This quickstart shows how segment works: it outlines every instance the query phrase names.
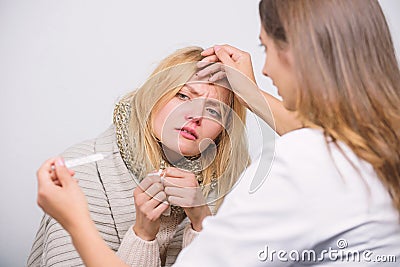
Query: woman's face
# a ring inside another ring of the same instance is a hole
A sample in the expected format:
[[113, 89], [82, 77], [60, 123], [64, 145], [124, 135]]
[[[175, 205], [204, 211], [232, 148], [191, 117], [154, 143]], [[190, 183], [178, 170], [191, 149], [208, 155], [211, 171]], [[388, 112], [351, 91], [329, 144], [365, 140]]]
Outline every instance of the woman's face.
[[272, 38], [268, 36], [263, 27], [261, 27], [260, 36], [261, 44], [265, 47], [266, 57], [262, 73], [272, 79], [273, 83], [278, 89], [278, 94], [282, 97], [285, 108], [292, 111], [296, 110], [297, 92], [296, 77], [292, 66], [293, 59], [290, 48], [283, 50], [279, 50]]
[[219, 86], [206, 83], [191, 83], [184, 85], [177, 94], [161, 108], [153, 114], [153, 127], [155, 136], [169, 149], [183, 156], [194, 156], [205, 150], [211, 142], [215, 140], [224, 128], [222, 121], [224, 111], [224, 107], [221, 107], [221, 102], [225, 104], [224, 106], [228, 105], [229, 94], [229, 90]]

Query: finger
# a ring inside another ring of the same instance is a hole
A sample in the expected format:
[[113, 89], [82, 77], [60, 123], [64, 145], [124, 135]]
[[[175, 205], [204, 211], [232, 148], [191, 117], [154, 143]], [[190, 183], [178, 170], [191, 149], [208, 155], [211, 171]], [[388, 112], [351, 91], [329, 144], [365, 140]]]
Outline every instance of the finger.
[[199, 77], [205, 77], [211, 74], [221, 71], [222, 70], [221, 66], [222, 68], [221, 64], [215, 63], [216, 64], [212, 64], [197, 72], [196, 75]]
[[160, 218], [164, 211], [166, 211], [168, 209], [169, 205], [167, 202], [161, 202], [156, 208], [151, 211], [151, 216], [152, 214], [153, 218], [157, 218], [156, 219]]
[[206, 58], [196, 63], [197, 68], [201, 69], [206, 67], [207, 66], [212, 64], [216, 62], [210, 62], [205, 60]]
[[[147, 176], [142, 180], [138, 186], [142, 192], [146, 191], [152, 184], [156, 183], [160, 183], [161, 181], [161, 179], [159, 175], [150, 175], [152, 176]], [[150, 174], [154, 174], [156, 172], [154, 172]]]
[[187, 202], [185, 199], [185, 198], [180, 197], [176, 196], [169, 196], [168, 199], [169, 204], [172, 205], [183, 207], [189, 207], [188, 203]]
[[168, 186], [169, 187], [165, 187], [164, 191], [165, 193], [168, 197], [171, 196], [183, 197], [183, 196], [187, 195], [187, 190], [191, 190], [187, 188], [182, 188], [178, 187]]
[[163, 191], [164, 188], [162, 184], [160, 183], [155, 183], [151, 185], [144, 193], [145, 194], [150, 198], [152, 198], [156, 195], [161, 191]]
[[232, 67], [234, 66], [235, 62], [229, 53], [222, 47], [219, 48], [215, 50], [216, 54], [217, 55], [219, 59], [222, 63]]
[[165, 187], [169, 187], [188, 188], [194, 188], [199, 187], [198, 184], [198, 182], [194, 179], [195, 180], [190, 180], [186, 179], [169, 177], [165, 177], [164, 182], [164, 189]]
[[162, 191], [157, 194], [157, 195], [150, 199], [142, 205], [144, 211], [150, 211], [154, 209], [161, 203], [165, 201], [166, 201], [167, 197], [166, 193], [163, 191]]
[[210, 47], [201, 52], [201, 55], [205, 57], [209, 56], [214, 54], [214, 47]]
[[51, 195], [55, 188], [54, 183], [51, 179], [51, 175], [50, 174], [51, 170], [51, 166], [53, 166], [55, 162], [56, 158], [50, 158], [42, 164], [42, 165], [37, 172], [38, 189], [37, 194], [37, 203], [42, 209], [43, 207], [43, 201], [49, 196], [47, 195]]
[[162, 202], [166, 201], [167, 197], [166, 193], [164, 192], [166, 191], [161, 191], [155, 195], [151, 200], [151, 201], [156, 203], [156, 205], [157, 205]]
[[57, 158], [50, 158], [44, 162], [38, 170], [36, 176], [37, 174], [38, 186], [39, 188], [46, 185], [51, 185], [52, 183], [50, 172], [52, 171], [51, 166], [54, 165], [55, 159]]
[[75, 175], [75, 171], [71, 169], [68, 169], [69, 172], [71, 176], [74, 176]]
[[169, 167], [164, 170], [164, 176], [167, 177], [172, 177], [181, 178], [185, 177], [189, 174], [191, 174], [192, 173], [181, 169], [180, 169], [173, 167]]
[[214, 46], [214, 50], [216, 53], [219, 49], [223, 48], [229, 55], [234, 61], [237, 61], [245, 52], [237, 48], [227, 44], [223, 44], [225, 45], [218, 45]]
[[217, 56], [215, 55], [212, 55], [205, 57], [201, 60], [198, 63], [197, 61], [197, 66], [198, 68], [202, 68], [210, 64], [211, 63], [219, 62], [219, 60]]
[[218, 72], [213, 74], [209, 79], [210, 82], [215, 82], [223, 79], [227, 77], [225, 72], [224, 71], [220, 71]]
[[219, 60], [218, 58], [215, 54], [213, 55], [208, 56], [204, 58], [199, 62], [205, 63], [208, 62], [206, 63], [211, 63], [218, 62]]
[[72, 181], [72, 177], [67, 168], [65, 165], [64, 160], [61, 158], [57, 158], [56, 162], [55, 163], [56, 168], [55, 169], [56, 175], [61, 184], [61, 186], [66, 186]]
[[51, 180], [53, 181], [58, 180], [58, 179], [54, 170], [51, 170], [50, 175]]
[[181, 178], [165, 177], [163, 185], [164, 185], [164, 188], [169, 187], [173, 187], [184, 188], [186, 187], [185, 184], [181, 183], [183, 182]]
[[44, 174], [48, 175], [52, 170], [51, 166], [54, 165], [56, 158], [57, 157], [52, 157], [44, 162], [39, 169], [38, 168], [37, 175], [41, 174], [40, 175]]

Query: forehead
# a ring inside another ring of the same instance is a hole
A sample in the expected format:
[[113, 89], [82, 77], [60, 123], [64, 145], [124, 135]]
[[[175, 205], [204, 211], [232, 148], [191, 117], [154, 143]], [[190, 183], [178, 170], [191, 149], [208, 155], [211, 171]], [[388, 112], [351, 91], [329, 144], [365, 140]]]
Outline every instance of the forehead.
[[230, 90], [220, 85], [207, 83], [205, 82], [188, 82], [188, 83], [184, 85], [182, 89], [187, 91], [191, 93], [195, 97], [205, 97], [215, 99], [224, 102], [225, 104], [229, 104], [229, 100]]

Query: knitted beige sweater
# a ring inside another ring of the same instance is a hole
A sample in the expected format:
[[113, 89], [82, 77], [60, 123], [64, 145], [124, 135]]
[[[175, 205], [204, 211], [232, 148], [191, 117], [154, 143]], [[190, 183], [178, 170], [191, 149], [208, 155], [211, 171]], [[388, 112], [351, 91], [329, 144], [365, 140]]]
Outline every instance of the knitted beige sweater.
[[[127, 169], [119, 153], [98, 162], [75, 167], [75, 177], [79, 180], [79, 184], [86, 195], [91, 216], [102, 237], [110, 248], [117, 252], [118, 256], [130, 266], [169, 266], [173, 264], [181, 249], [192, 241], [198, 233], [191, 229], [189, 218], [169, 216], [162, 216], [160, 229], [156, 240], [150, 242], [142, 240], [135, 235], [132, 227], [135, 222], [135, 209], [133, 195], [133, 191], [137, 184]], [[52, 218], [45, 214], [42, 219], [28, 259], [27, 266], [83, 266], [83, 263], [72, 244], [69, 234]], [[115, 131], [112, 125], [107, 131], [95, 139], [81, 143], [70, 148], [62, 155], [65, 159], [69, 159], [102, 152], [106, 153], [119, 151], [115, 139]]]

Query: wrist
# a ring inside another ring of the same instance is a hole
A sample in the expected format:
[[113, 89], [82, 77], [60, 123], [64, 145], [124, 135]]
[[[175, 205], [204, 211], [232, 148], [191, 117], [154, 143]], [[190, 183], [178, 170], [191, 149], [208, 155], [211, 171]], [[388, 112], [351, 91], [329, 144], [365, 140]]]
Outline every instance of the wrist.
[[191, 223], [191, 227], [194, 231], [199, 232], [203, 231], [202, 230], [202, 222], [200, 223], [196, 223], [198, 224]]
[[212, 214], [208, 206], [207, 205], [203, 205], [205, 206], [202, 206], [194, 208], [192, 209], [199, 209], [197, 212], [197, 216], [188, 216], [191, 222], [192, 229], [198, 232], [202, 231], [202, 223], [205, 217], [212, 215]]
[[134, 231], [135, 235], [141, 239], [147, 241], [152, 241], [156, 239], [156, 235], [150, 234], [141, 227], [139, 227], [135, 224], [132, 228], [132, 231]]
[[89, 240], [90, 240], [99, 235], [99, 231], [98, 233], [95, 223], [91, 220], [90, 216], [88, 219], [80, 219], [76, 220], [76, 223], [70, 224], [66, 227], [64, 227], [71, 236], [74, 244], [76, 240], [82, 239]]

